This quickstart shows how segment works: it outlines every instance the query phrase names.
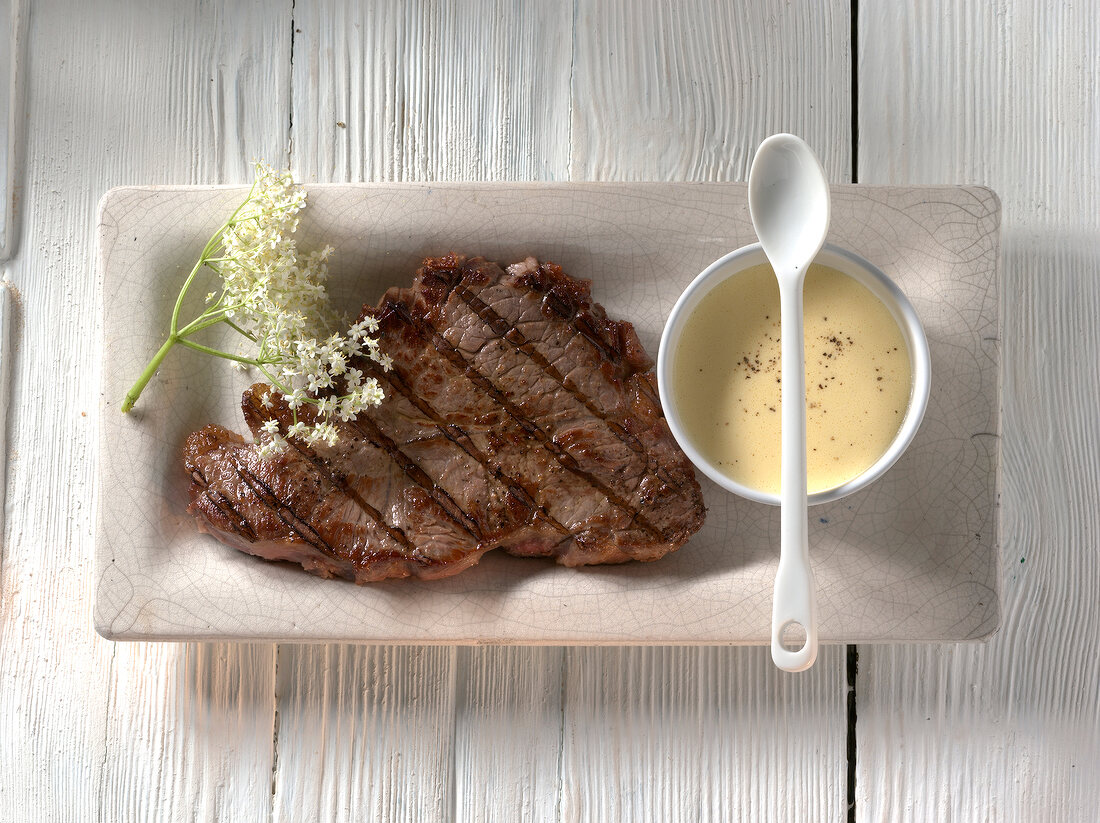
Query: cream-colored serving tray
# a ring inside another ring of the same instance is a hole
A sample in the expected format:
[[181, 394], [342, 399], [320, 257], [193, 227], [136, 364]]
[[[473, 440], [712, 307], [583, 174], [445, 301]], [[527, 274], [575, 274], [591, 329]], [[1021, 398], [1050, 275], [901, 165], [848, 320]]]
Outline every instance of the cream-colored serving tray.
[[[124, 393], [162, 341], [179, 287], [207, 239], [247, 191], [241, 188], [115, 188], [101, 201], [97, 266], [102, 298], [102, 347], [95, 566], [95, 626], [114, 639], [210, 639], [481, 644], [751, 644], [767, 642], [779, 533], [778, 510], [733, 497], [703, 479], [708, 514], [704, 528], [678, 552], [656, 563], [572, 569], [492, 552], [472, 569], [440, 582], [394, 581], [361, 587], [246, 556], [198, 532], [186, 509], [188, 480], [179, 455], [186, 434], [213, 420], [244, 431], [238, 402], [247, 378], [189, 349], [173, 351], [131, 415], [118, 412]], [[836, 186], [830, 240], [876, 263], [905, 290], [925, 324], [932, 351], [932, 397], [923, 425], [910, 449], [885, 477], [865, 492], [811, 510], [811, 552], [819, 593], [820, 636], [824, 642], [957, 641], [986, 637], [999, 623], [998, 474], [1000, 443], [998, 283], [999, 201], [985, 188]], [[376, 301], [386, 286], [408, 284], [421, 257], [455, 251], [508, 263], [531, 255], [558, 262], [572, 275], [593, 280], [593, 294], [612, 316], [632, 320], [653, 357], [665, 317], [679, 293], [700, 270], [727, 251], [754, 241], [743, 184], [445, 184], [309, 185], [309, 206], [298, 234], [301, 247], [336, 246], [331, 288], [348, 307]]]

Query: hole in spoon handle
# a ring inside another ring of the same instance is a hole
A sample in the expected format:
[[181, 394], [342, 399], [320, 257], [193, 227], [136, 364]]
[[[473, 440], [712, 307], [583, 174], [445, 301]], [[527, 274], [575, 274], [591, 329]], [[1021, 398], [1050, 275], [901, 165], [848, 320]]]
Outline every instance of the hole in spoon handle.
[[[812, 573], [807, 562], [785, 562], [781, 560], [775, 581], [773, 604], [771, 648], [773, 661], [778, 668], [792, 672], [802, 671], [812, 666], [816, 659], [818, 647], [816, 612], [816, 600]], [[796, 627], [801, 627], [805, 640], [801, 647], [793, 650], [786, 647], [783, 641]]]

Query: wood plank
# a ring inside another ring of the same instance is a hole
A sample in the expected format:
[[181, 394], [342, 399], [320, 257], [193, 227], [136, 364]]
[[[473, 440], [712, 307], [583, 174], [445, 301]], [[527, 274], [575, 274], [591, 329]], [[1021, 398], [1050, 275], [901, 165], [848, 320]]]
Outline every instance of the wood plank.
[[845, 812], [846, 738], [844, 647], [825, 646], [811, 671], [794, 676], [775, 669], [768, 649], [676, 648], [577, 649], [567, 652], [561, 821], [841, 821]]
[[119, 644], [112, 661], [112, 677], [102, 792], [97, 811], [99, 820], [238, 820], [265, 821], [269, 820], [274, 742], [273, 644]]
[[861, 647], [858, 687], [858, 817], [862, 820], [1090, 820], [1100, 804], [1100, 669], [1095, 640], [1100, 628], [1094, 583], [1100, 576], [1100, 558], [1094, 550], [1100, 522], [1096, 499], [1100, 468], [1097, 450], [1100, 341], [1100, 264], [1095, 237], [1100, 226], [1100, 186], [1091, 170], [1096, 164], [1097, 81], [1100, 22], [1093, 4], [1052, 6], [1012, 1], [1001, 4], [926, 2], [909, 7], [861, 4], [859, 26], [859, 178], [868, 183], [974, 182], [993, 186], [1003, 201], [1002, 285], [1003, 441], [1002, 535], [1004, 618], [1000, 633], [986, 645]]
[[372, 647], [330, 646], [280, 646], [278, 685], [279, 702], [278, 765], [274, 783], [276, 820], [548, 820], [555, 816], [561, 731], [559, 698], [561, 650], [512, 648]]
[[21, 0], [1, 0], [0, 5], [0, 42], [5, 46], [0, 61], [0, 260], [6, 260], [14, 254], [19, 229], [20, 193], [22, 185], [22, 145], [24, 141], [24, 123], [23, 92], [26, 68], [26, 25], [28, 14], [27, 4]]
[[565, 648], [484, 647], [459, 650], [454, 743], [454, 820], [517, 822], [558, 820], [560, 772], [562, 749], [562, 670]]
[[452, 795], [452, 761], [457, 667], [455, 647], [372, 647], [326, 645], [279, 647], [277, 686], [278, 707], [278, 760], [273, 774], [274, 820], [357, 820], [418, 821], [447, 819]]
[[96, 491], [95, 414], [99, 364], [97, 290], [91, 267], [97, 201], [107, 188], [116, 184], [247, 181], [253, 156], [283, 160], [288, 119], [289, 17], [260, 2], [213, 8], [204, 3], [167, 0], [138, 6], [122, 1], [107, 3], [35, 2], [28, 21], [23, 234], [17, 255], [5, 268], [20, 299], [14, 316], [17, 350], [11, 373], [7, 523], [0, 571], [0, 819], [84, 820], [158, 817], [162, 819], [254, 819], [270, 810], [273, 666], [271, 648], [147, 645], [115, 646], [95, 636], [89, 620], [95, 584], [90, 575], [92, 505]]
[[652, 0], [579, 0], [576, 11], [571, 129], [571, 178], [578, 180], [745, 180], [757, 146], [769, 134], [786, 131], [801, 135], [816, 150], [832, 182], [851, 182], [850, 3], [797, 1], [779, 7], [772, 3], [729, 3], [722, 0], [701, 0], [672, 4]]
[[304, 180], [324, 182], [455, 180], [564, 180], [568, 170], [569, 121], [568, 110], [571, 27], [571, 4], [562, 0], [527, 4], [518, 0], [482, 0], [459, 4], [422, 0], [363, 4], [352, 0], [299, 0], [294, 7], [293, 140], [294, 165]]

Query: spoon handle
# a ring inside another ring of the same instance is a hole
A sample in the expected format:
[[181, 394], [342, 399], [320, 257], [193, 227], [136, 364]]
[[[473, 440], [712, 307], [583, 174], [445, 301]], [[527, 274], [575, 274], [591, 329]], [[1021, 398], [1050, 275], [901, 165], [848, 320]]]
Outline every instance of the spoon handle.
[[[781, 401], [782, 447], [781, 470], [781, 553], [774, 586], [771, 643], [772, 658], [776, 666], [787, 671], [802, 671], [814, 664], [817, 653], [816, 597], [808, 550], [805, 361], [803, 323], [803, 287], [805, 271], [779, 273], [781, 319]], [[805, 631], [805, 644], [796, 651], [787, 650], [782, 643], [783, 631], [792, 623], [799, 623]]]

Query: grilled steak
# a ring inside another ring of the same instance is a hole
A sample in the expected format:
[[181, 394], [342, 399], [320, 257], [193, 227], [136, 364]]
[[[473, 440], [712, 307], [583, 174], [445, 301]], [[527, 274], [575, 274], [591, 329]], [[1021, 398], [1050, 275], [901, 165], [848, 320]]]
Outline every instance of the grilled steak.
[[[284, 454], [261, 460], [256, 445], [215, 424], [188, 437], [184, 462], [192, 477], [190, 508], [201, 528], [240, 550], [274, 560], [289, 560], [325, 577], [343, 576], [361, 583], [393, 577], [443, 578], [476, 563], [484, 552], [498, 547], [518, 556], [549, 556], [568, 566], [656, 559], [680, 547], [702, 524], [705, 510], [693, 469], [668, 432], [656, 394], [651, 364], [630, 323], [609, 320], [601, 306], [590, 302], [589, 283], [570, 278], [556, 265], [528, 260], [503, 271], [496, 263], [452, 255], [425, 261], [410, 289], [390, 289], [377, 306], [363, 309], [379, 321], [381, 342], [395, 365], [386, 374], [365, 357], [353, 365], [378, 379], [387, 396], [381, 405], [340, 426], [337, 445], [292, 443]], [[266, 420], [276, 419], [285, 435], [293, 416], [278, 394], [269, 409], [260, 400], [270, 387], [258, 383], [243, 395], [246, 424], [256, 434]]]

